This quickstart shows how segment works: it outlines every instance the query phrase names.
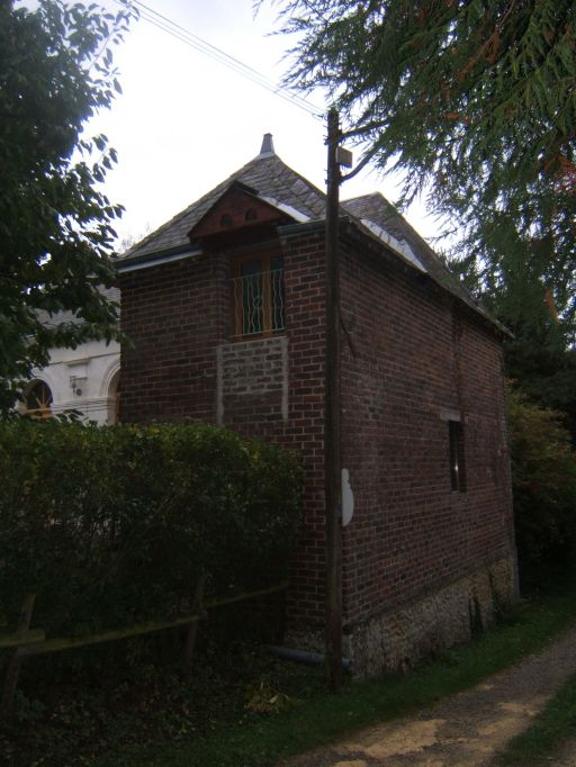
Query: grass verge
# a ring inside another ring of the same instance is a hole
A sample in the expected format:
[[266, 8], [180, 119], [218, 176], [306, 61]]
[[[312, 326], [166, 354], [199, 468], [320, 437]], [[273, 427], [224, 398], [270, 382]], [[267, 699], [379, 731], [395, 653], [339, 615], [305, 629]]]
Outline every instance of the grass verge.
[[454, 649], [432, 663], [422, 666], [406, 676], [388, 676], [364, 682], [349, 683], [339, 695], [318, 694], [288, 711], [221, 727], [211, 734], [177, 746], [159, 745], [155, 747], [133, 748], [97, 761], [97, 767], [201, 767], [270, 767], [278, 760], [330, 742], [350, 731], [373, 723], [392, 719], [434, 702], [441, 698], [472, 686], [487, 676], [514, 663], [526, 655], [541, 649], [576, 620], [576, 601], [573, 594], [545, 598], [520, 605], [506, 620], [471, 644]]
[[503, 767], [539, 767], [556, 763], [556, 759], [569, 739], [576, 739], [576, 674], [568, 681], [535, 719], [530, 728], [513, 739], [507, 746], [505, 750], [498, 755], [497, 764]]

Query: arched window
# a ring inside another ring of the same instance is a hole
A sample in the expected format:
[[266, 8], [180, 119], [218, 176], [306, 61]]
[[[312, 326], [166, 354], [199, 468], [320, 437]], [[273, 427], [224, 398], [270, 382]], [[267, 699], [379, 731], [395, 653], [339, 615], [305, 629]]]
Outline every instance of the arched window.
[[26, 392], [24, 399], [24, 413], [32, 417], [42, 419], [51, 417], [51, 406], [53, 401], [52, 392], [45, 382], [38, 380], [31, 383]]

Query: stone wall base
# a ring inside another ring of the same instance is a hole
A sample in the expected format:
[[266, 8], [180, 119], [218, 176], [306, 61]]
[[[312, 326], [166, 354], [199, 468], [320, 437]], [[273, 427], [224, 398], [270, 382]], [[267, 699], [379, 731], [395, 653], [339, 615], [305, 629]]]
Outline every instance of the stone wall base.
[[359, 676], [372, 676], [387, 671], [405, 671], [424, 658], [433, 656], [458, 643], [466, 642], [493, 622], [500, 611], [510, 605], [517, 597], [517, 581], [515, 573], [515, 559], [511, 557], [500, 560], [425, 597], [399, 609], [372, 617], [368, 622], [357, 626], [344, 638], [344, 654], [352, 660], [354, 675]]
[[[353, 674], [358, 677], [375, 676], [387, 671], [407, 671], [420, 661], [438, 654], [456, 644], [466, 642], [494, 622], [500, 612], [512, 604], [518, 598], [515, 557], [511, 557], [487, 565], [482, 569], [400, 608], [374, 616], [366, 622], [352, 627], [344, 637], [343, 656], [351, 660]], [[285, 640], [285, 646], [324, 653], [324, 642], [322, 632], [289, 632]]]

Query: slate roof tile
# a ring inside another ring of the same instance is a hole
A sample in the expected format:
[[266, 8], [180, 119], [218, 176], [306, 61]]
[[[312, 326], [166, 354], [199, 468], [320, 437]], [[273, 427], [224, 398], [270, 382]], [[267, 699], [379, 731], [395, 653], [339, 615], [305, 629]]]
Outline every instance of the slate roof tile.
[[[188, 234], [192, 228], [233, 182], [238, 181], [252, 188], [260, 195], [273, 198], [296, 209], [313, 220], [323, 220], [325, 213], [325, 194], [302, 176], [290, 168], [275, 154], [267, 153], [257, 156], [202, 197], [134, 246], [121, 257], [121, 261], [141, 260], [147, 257], [189, 246]], [[447, 268], [430, 246], [380, 193], [373, 193], [341, 202], [342, 212], [353, 220], [367, 219], [382, 228], [397, 240], [407, 243], [429, 275], [445, 289], [457, 296], [472, 308], [487, 317], [486, 312], [473, 299]]]

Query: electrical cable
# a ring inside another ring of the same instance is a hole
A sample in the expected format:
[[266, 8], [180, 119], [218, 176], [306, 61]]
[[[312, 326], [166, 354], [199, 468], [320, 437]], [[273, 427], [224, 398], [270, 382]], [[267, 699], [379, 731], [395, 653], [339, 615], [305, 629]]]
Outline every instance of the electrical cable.
[[217, 46], [210, 43], [164, 15], [156, 11], [140, 0], [131, 0], [138, 7], [141, 18], [154, 26], [198, 51], [233, 70], [233, 71], [295, 106], [302, 109], [315, 118], [324, 121], [323, 110], [313, 104], [306, 99], [291, 92], [283, 86], [279, 86], [252, 67], [244, 63]]
[[[203, 51], [208, 50], [217, 56], [219, 60], [224, 60], [231, 66], [240, 68], [235, 71], [241, 71], [245, 72], [250, 76], [256, 77], [260, 81], [265, 82], [276, 90], [281, 89], [285, 90], [282, 86], [278, 86], [257, 70], [228, 53], [186, 29], [186, 28], [170, 19], [152, 8], [140, 0], [132, 0], [134, 4], [183, 33], [189, 38], [195, 41]], [[290, 91], [286, 91], [289, 97], [296, 101], [302, 102], [304, 108], [308, 109], [312, 108], [316, 112], [321, 111], [306, 99], [295, 94]]]
[[212, 50], [212, 45], [208, 48], [189, 38], [166, 26], [153, 17], [143, 13], [140, 17], [175, 38], [233, 70], [233, 71], [295, 106], [299, 107], [315, 118], [322, 119], [320, 110], [301, 98], [295, 96], [280, 86], [276, 85], [261, 75], [254, 75], [246, 65], [240, 66], [236, 65], [227, 54], [221, 53], [217, 50]]

